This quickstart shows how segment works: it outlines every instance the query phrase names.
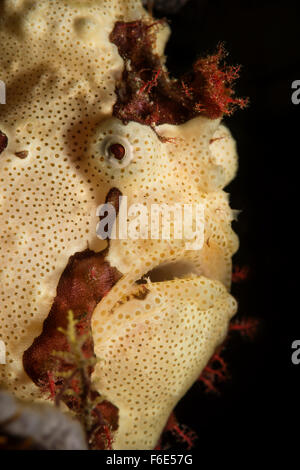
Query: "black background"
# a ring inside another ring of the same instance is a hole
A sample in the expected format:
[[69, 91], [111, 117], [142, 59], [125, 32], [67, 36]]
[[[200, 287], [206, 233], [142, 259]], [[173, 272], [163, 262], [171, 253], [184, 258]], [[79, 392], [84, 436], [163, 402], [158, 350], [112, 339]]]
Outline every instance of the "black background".
[[239, 317], [256, 317], [261, 322], [254, 342], [235, 338], [225, 352], [232, 378], [219, 388], [220, 396], [204, 394], [200, 384], [195, 384], [175, 409], [178, 419], [196, 431], [199, 437], [195, 448], [204, 452], [213, 447], [217, 450], [225, 445], [229, 453], [241, 449], [246, 456], [259, 447], [271, 442], [273, 446], [282, 445], [283, 439], [297, 437], [300, 396], [298, 382], [300, 367], [291, 363], [292, 341], [300, 338], [298, 294], [298, 261], [299, 225], [298, 192], [299, 188], [298, 163], [300, 156], [298, 137], [300, 125], [300, 107], [291, 103], [291, 82], [300, 78], [300, 4], [287, 1], [236, 1], [191, 0], [175, 15], [166, 14], [153, 10], [156, 17], [167, 16], [173, 32], [166, 49], [168, 57], [167, 65], [172, 74], [176, 76], [189, 69], [196, 58], [215, 51], [218, 43], [223, 40], [229, 53], [228, 61], [232, 64], [242, 64], [241, 77], [236, 87], [237, 95], [251, 98], [248, 110], [237, 112], [225, 121], [238, 142], [239, 170], [237, 177], [226, 189], [231, 195], [231, 208], [243, 210], [234, 227], [240, 238], [240, 248], [234, 259], [234, 264], [250, 266], [250, 277], [246, 283], [233, 285], [232, 292], [239, 302]]

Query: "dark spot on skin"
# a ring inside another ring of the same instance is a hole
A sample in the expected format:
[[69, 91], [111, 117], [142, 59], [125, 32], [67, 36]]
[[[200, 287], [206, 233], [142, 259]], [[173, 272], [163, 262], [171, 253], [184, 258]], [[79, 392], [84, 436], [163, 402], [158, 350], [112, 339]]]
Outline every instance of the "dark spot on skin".
[[109, 152], [114, 155], [114, 158], [120, 161], [124, 158], [125, 153], [125, 149], [123, 145], [116, 143], [114, 144], [112, 144], [109, 148]]
[[133, 297], [139, 300], [144, 300], [147, 296], [149, 292], [149, 289], [144, 285], [142, 285], [140, 291], [134, 294], [133, 293]]
[[119, 211], [119, 207], [120, 199], [122, 196], [122, 194], [118, 188], [115, 187], [111, 189], [110, 190], [107, 195], [106, 198], [105, 202], [108, 203], [112, 204], [115, 209], [117, 215]]
[[8, 139], [6, 135], [0, 130], [0, 154], [4, 151], [8, 144]]
[[23, 159], [24, 159], [28, 156], [29, 152], [27, 151], [19, 151], [21, 152], [16, 152], [15, 154], [18, 158]]
[[[120, 198], [122, 197], [122, 193], [117, 188], [113, 187], [115, 188], [111, 188], [106, 197], [105, 202], [106, 204], [110, 204], [114, 207], [116, 216], [118, 215], [120, 202]], [[102, 220], [107, 216], [107, 212], [102, 216], [100, 216], [100, 220]], [[110, 225], [111, 229], [113, 226], [114, 220], [112, 220]], [[109, 241], [111, 233], [108, 233], [108, 241]], [[106, 229], [108, 232], [109, 227], [108, 225]]]

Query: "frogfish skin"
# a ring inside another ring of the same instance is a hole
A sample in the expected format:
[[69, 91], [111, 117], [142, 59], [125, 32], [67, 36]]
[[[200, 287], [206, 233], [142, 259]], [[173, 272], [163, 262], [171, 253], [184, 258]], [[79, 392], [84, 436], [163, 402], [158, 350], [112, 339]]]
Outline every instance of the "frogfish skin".
[[[68, 310], [72, 310], [79, 322], [85, 314], [83, 328], [91, 333], [83, 352], [99, 359], [90, 372], [94, 389], [105, 402], [101, 409], [113, 433], [113, 449], [154, 449], [171, 412], [199, 376], [217, 347], [226, 337], [229, 322], [237, 308], [236, 300], [230, 295], [231, 259], [238, 247], [238, 239], [230, 227], [235, 214], [229, 206], [228, 195], [223, 189], [234, 177], [237, 169], [236, 144], [229, 131], [222, 123], [222, 117], [244, 102], [234, 97], [231, 85], [237, 74], [237, 69], [224, 66], [222, 45], [213, 56], [196, 61], [190, 73], [179, 79], [170, 78], [165, 65], [164, 49], [171, 30], [164, 21], [156, 21], [143, 7], [140, 0], [3, 0], [0, 7], [0, 78], [6, 87], [6, 105], [0, 105], [0, 339], [6, 346], [6, 364], [0, 365], [0, 384], [20, 398], [36, 402], [48, 399], [39, 385], [48, 371], [48, 361], [53, 350], [67, 350], [65, 339], [57, 327], [66, 327]], [[153, 205], [203, 205], [203, 245], [197, 249], [188, 248], [189, 237], [176, 238], [172, 232], [169, 239], [148, 237], [100, 240], [95, 231], [100, 219], [96, 209], [107, 200], [116, 208], [115, 225], [120, 217], [120, 197], [127, 196], [127, 205], [139, 204], [150, 213]]]

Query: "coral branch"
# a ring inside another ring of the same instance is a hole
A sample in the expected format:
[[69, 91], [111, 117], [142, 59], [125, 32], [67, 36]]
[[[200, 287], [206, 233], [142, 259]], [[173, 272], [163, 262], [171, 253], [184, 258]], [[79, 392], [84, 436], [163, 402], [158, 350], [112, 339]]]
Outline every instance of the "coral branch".
[[238, 332], [243, 336], [247, 337], [251, 339], [255, 336], [259, 323], [258, 319], [252, 318], [246, 318], [248, 319], [244, 319], [236, 321], [231, 323], [229, 327], [229, 332], [236, 331]]
[[224, 349], [224, 345], [222, 345], [214, 354], [207, 365], [202, 372], [198, 380], [198, 381], [203, 383], [206, 391], [210, 391], [218, 394], [218, 390], [215, 384], [225, 381], [228, 377], [227, 365], [221, 354], [222, 354]]
[[[185, 444], [189, 451], [194, 445], [197, 436], [194, 431], [190, 429], [185, 425], [179, 424], [173, 411], [172, 412], [164, 429], [164, 433], [171, 432], [176, 439], [177, 440]], [[161, 448], [161, 440], [157, 446]], [[160, 449], [155, 448], [158, 450]]]

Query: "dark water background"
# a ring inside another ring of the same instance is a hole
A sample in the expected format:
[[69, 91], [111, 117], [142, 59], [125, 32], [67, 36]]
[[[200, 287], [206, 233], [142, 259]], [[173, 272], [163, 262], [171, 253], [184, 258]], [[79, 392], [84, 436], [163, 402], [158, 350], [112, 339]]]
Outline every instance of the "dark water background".
[[239, 315], [256, 317], [260, 320], [260, 328], [255, 341], [233, 340], [226, 353], [232, 378], [220, 388], [221, 396], [205, 395], [197, 383], [176, 408], [177, 417], [196, 431], [199, 437], [197, 449], [205, 453], [207, 448], [225, 446], [229, 453], [244, 449], [245, 457], [257, 448], [271, 441], [274, 446], [283, 439], [297, 437], [300, 397], [300, 367], [291, 363], [291, 341], [300, 338], [299, 280], [298, 265], [300, 207], [298, 193], [300, 184], [298, 170], [299, 164], [300, 105], [296, 106], [291, 103], [291, 82], [300, 78], [300, 2], [276, 1], [190, 0], [176, 15], [167, 15], [171, 22], [172, 34], [167, 47], [168, 66], [174, 76], [186, 71], [197, 57], [214, 51], [219, 41], [225, 41], [230, 64], [242, 64], [241, 77], [237, 86], [238, 96], [249, 96], [251, 104], [247, 110], [238, 112], [225, 121], [238, 141], [239, 163], [238, 176], [227, 189], [231, 195], [231, 207], [243, 210], [234, 227], [240, 238], [241, 248], [234, 258], [235, 265], [249, 265], [251, 274], [247, 283], [234, 285], [232, 290], [239, 302]]

